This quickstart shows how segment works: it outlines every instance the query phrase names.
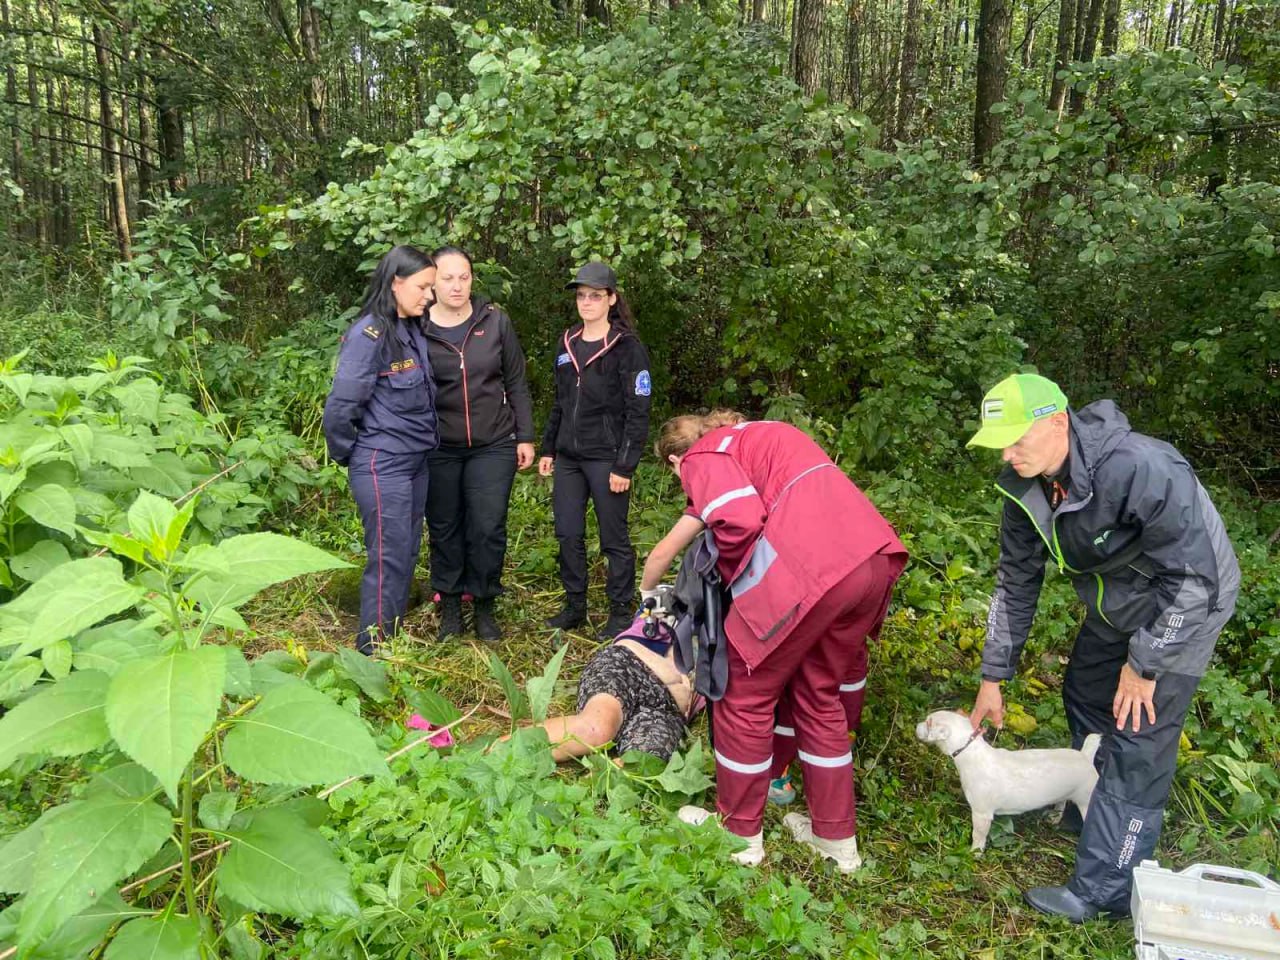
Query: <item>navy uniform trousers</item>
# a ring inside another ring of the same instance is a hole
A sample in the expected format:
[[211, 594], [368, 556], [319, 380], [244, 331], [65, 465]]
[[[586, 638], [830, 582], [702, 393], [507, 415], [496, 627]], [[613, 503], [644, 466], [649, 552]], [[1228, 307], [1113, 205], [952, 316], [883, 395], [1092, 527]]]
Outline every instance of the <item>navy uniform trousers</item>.
[[[1154, 856], [1175, 772], [1181, 732], [1200, 677], [1167, 672], [1157, 679], [1153, 702], [1157, 721], [1152, 725], [1144, 714], [1136, 734], [1129, 718], [1122, 729], [1117, 729], [1112, 707], [1121, 669], [1128, 658], [1129, 636], [1087, 616], [1073, 647], [1064, 682], [1063, 697], [1067, 720], [1077, 750], [1090, 732], [1102, 734], [1102, 742], [1094, 759], [1100, 775], [1078, 840], [1075, 872], [1068, 886], [1078, 896], [1099, 907], [1122, 914], [1129, 914], [1133, 868]], [[1216, 635], [1234, 612], [1235, 595], [1220, 597], [1220, 607], [1212, 613], [1209, 627]]]
[[391, 453], [356, 445], [348, 466], [349, 483], [362, 520], [367, 561], [361, 583], [361, 605], [357, 649], [371, 655], [374, 646], [382, 637], [394, 634], [407, 611], [413, 576], [421, 545], [428, 488], [428, 453]]

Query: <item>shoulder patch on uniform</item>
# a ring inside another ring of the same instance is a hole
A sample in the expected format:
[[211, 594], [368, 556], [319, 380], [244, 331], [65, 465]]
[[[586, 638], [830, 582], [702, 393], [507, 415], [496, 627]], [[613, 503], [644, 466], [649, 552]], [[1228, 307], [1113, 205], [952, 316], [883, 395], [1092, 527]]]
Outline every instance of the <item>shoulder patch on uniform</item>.
[[570, 354], [566, 352], [561, 354], [557, 357], [556, 364], [558, 366], [567, 364], [571, 362], [571, 358]]
[[368, 338], [376, 341], [382, 334], [382, 329], [374, 324], [366, 324], [361, 331]]
[[635, 385], [635, 394], [638, 396], [650, 396], [652, 387], [650, 374], [648, 370], [643, 370], [636, 374]]

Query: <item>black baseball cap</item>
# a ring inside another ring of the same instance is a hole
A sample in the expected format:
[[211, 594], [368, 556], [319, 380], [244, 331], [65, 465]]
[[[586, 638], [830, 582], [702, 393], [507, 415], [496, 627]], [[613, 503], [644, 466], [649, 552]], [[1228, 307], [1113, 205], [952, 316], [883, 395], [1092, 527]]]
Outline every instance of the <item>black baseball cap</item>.
[[586, 286], [598, 289], [604, 289], [612, 291], [617, 289], [617, 278], [615, 272], [607, 265], [598, 261], [591, 261], [581, 267], [572, 281], [566, 284], [566, 289], [573, 289], [579, 286]]

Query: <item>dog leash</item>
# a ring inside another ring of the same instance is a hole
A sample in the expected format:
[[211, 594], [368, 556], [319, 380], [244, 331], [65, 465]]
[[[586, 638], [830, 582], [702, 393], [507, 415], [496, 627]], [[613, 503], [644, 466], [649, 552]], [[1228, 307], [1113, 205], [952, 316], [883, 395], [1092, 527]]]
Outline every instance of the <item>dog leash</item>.
[[971, 735], [962, 746], [949, 754], [950, 758], [954, 759], [978, 738], [982, 737], [984, 731], [982, 727], [978, 727]]

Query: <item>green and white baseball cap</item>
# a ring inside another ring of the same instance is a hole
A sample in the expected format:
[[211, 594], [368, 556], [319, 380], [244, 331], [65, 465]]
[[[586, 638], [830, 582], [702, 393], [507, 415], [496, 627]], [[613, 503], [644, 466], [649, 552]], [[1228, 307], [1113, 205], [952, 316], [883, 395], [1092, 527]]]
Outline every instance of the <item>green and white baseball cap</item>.
[[977, 446], [996, 449], [1002, 449], [1016, 443], [1036, 421], [1068, 410], [1068, 400], [1056, 383], [1039, 375], [1031, 374], [1015, 374], [999, 382], [983, 397], [981, 409], [981, 428], [965, 445], [970, 448]]

